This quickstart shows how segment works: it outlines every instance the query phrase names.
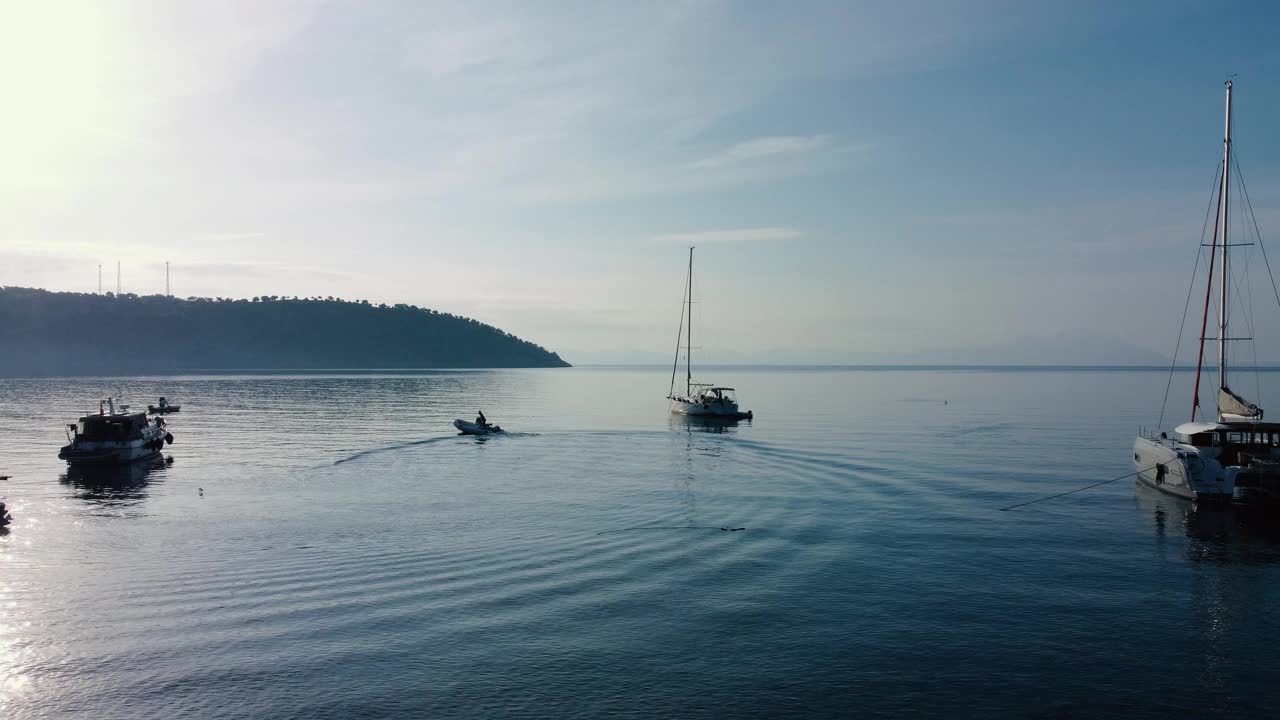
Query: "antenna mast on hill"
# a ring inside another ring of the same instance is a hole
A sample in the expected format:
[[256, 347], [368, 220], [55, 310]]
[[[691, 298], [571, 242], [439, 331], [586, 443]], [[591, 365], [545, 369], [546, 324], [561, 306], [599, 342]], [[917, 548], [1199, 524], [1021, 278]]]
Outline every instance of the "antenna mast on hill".
[[103, 291], [102, 290], [102, 264], [98, 264], [98, 294], [101, 295]]
[[117, 296], [121, 294], [121, 264], [119, 260], [117, 263], [117, 290], [116, 292]]
[[171, 297], [170, 288], [170, 280], [169, 265], [169, 261], [165, 261], [166, 279], [166, 291], [165, 295]]

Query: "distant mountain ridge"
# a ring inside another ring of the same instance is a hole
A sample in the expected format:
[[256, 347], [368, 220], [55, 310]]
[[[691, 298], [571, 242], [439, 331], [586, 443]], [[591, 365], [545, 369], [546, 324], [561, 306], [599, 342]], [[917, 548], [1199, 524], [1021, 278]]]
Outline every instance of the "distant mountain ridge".
[[308, 299], [261, 296], [250, 299], [198, 298], [72, 293], [17, 287], [0, 287], [0, 376], [115, 374], [136, 374], [196, 370], [269, 369], [392, 369], [458, 367], [568, 367], [556, 353], [475, 320], [404, 304], [391, 306], [329, 298]]

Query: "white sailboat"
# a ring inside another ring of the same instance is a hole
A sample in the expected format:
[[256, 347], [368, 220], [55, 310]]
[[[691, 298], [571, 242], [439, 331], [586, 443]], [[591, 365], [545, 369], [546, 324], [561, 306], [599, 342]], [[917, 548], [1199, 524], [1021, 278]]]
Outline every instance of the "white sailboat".
[[[1229, 325], [1229, 284], [1232, 278], [1228, 257], [1233, 243], [1228, 242], [1228, 215], [1233, 151], [1231, 137], [1232, 82], [1226, 82], [1226, 120], [1216, 216], [1209, 263], [1209, 279], [1206, 290], [1191, 420], [1176, 427], [1171, 435], [1138, 436], [1133, 448], [1138, 480], [1169, 494], [1199, 501], [1230, 501], [1259, 502], [1280, 499], [1280, 423], [1263, 423], [1263, 410], [1231, 390], [1228, 384], [1228, 342], [1253, 338], [1231, 336]], [[1218, 376], [1217, 411], [1215, 420], [1196, 421], [1205, 340], [1218, 342]], [[1205, 336], [1213, 285], [1215, 254], [1219, 302], [1217, 337]]]
[[[721, 386], [710, 383], [695, 383], [692, 379], [692, 273], [694, 248], [690, 246], [686, 293], [682, 307], [680, 329], [668, 397], [672, 414], [685, 416], [721, 419], [753, 419], [753, 411], [740, 411], [734, 388]], [[676, 392], [676, 380], [681, 340], [685, 341], [686, 361], [686, 387], [684, 395]]]

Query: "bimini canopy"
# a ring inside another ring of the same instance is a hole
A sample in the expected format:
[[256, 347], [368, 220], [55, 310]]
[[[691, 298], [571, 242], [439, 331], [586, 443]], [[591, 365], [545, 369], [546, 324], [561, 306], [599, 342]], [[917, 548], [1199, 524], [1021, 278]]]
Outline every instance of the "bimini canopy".
[[1256, 405], [1247, 401], [1224, 386], [1220, 388], [1218, 399], [1218, 411], [1220, 415], [1233, 415], [1252, 419], [1261, 420], [1263, 416], [1263, 410]]
[[1218, 423], [1196, 422], [1189, 422], [1181, 424], [1174, 429], [1174, 434], [1185, 436], [1189, 436], [1201, 433], [1230, 429], [1227, 425]]

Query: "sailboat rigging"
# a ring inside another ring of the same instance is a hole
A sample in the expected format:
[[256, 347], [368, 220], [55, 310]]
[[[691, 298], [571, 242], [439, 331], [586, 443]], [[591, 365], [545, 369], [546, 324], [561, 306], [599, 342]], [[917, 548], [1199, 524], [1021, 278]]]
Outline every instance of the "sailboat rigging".
[[[1230, 177], [1234, 150], [1231, 140], [1233, 83], [1227, 80], [1224, 141], [1209, 264], [1190, 421], [1176, 427], [1171, 438], [1165, 432], [1156, 437], [1139, 436], [1134, 442], [1134, 461], [1140, 481], [1164, 492], [1199, 501], [1254, 502], [1280, 500], [1280, 423], [1263, 423], [1263, 410], [1232, 390], [1228, 384], [1228, 342], [1253, 339], [1231, 336], [1229, 308], [1231, 271], [1229, 259], [1230, 247], [1252, 243], [1229, 243]], [[1205, 341], [1218, 342], [1217, 421], [1198, 421]], [[1216, 263], [1218, 293], [1217, 338], [1207, 335]]]
[[[681, 322], [668, 397], [671, 413], [686, 416], [725, 419], [753, 419], [753, 411], [740, 411], [734, 388], [715, 385], [711, 383], [694, 383], [692, 377], [692, 347], [693, 261], [694, 247], [690, 247], [685, 291], [682, 295]], [[684, 394], [677, 394], [675, 384], [679, 361], [681, 339], [684, 341], [686, 358], [686, 386]]]

